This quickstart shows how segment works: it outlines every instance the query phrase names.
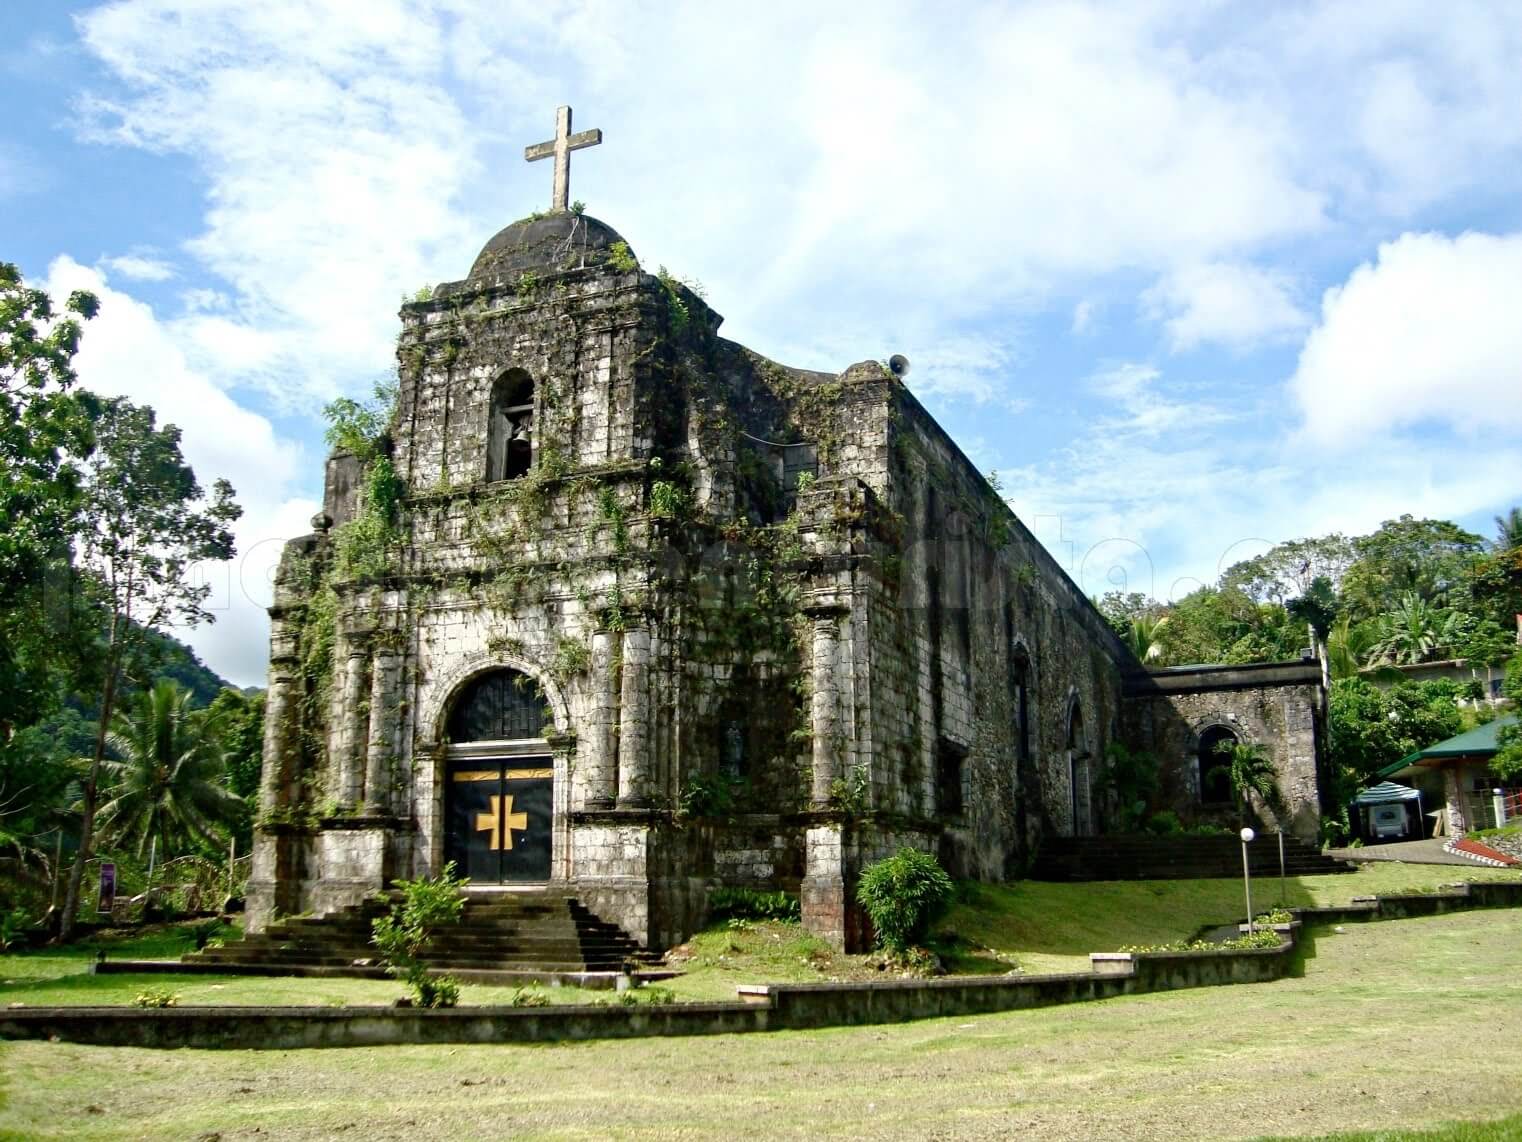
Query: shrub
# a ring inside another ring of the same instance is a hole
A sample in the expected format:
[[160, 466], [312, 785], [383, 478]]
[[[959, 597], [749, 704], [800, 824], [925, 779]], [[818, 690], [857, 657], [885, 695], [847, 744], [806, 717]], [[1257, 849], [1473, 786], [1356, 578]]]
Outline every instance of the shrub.
[[507, 1001], [508, 1006], [517, 1007], [542, 1007], [549, 1006], [551, 1001], [543, 992], [533, 988], [518, 987], [513, 989], [509, 994]]
[[378, 948], [390, 974], [405, 981], [419, 1005], [430, 1008], [456, 1006], [459, 998], [459, 983], [449, 976], [431, 977], [422, 957], [438, 927], [457, 922], [464, 905], [463, 888], [468, 881], [455, 877], [455, 865], [450, 861], [438, 877], [394, 882], [402, 894], [401, 901], [393, 904], [389, 912], [373, 921], [371, 942]]
[[857, 900], [866, 911], [876, 931], [880, 945], [891, 952], [902, 954], [922, 940], [928, 928], [952, 896], [954, 883], [932, 855], [914, 849], [904, 848], [894, 855], [874, 863], [864, 870], [857, 891]]
[[164, 1009], [178, 1006], [179, 998], [177, 993], [150, 989], [137, 995], [133, 1001], [135, 1006], [148, 1009]]
[[1162, 810], [1152, 815], [1146, 824], [1147, 831], [1160, 836], [1167, 836], [1179, 834], [1184, 830], [1178, 815], [1170, 810]]
[[768, 920], [795, 922], [801, 920], [801, 908], [798, 898], [780, 890], [772, 892], [743, 888], [719, 888], [711, 891], [707, 897], [711, 920]]

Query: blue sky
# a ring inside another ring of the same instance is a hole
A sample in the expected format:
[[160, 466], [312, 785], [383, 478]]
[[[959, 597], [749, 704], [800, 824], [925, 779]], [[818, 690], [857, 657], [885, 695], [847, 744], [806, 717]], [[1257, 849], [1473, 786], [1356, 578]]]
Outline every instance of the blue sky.
[[70, 5], [37, 1], [0, 8], [0, 252], [48, 289], [95, 288], [105, 300], [78, 362], [87, 385], [149, 402], [180, 427], [201, 478], [230, 477], [247, 509], [235, 565], [211, 570], [220, 621], [190, 637], [211, 666], [244, 685], [263, 681], [268, 574], [283, 539], [303, 531], [319, 496], [321, 404], [365, 389], [389, 367], [400, 295], [462, 275], [493, 231], [549, 201], [549, 167], [522, 162], [522, 147], [551, 135], [557, 103], [573, 104], [578, 128], [602, 127], [605, 144], [574, 156], [572, 194], [624, 234], [643, 261], [703, 282], [729, 336], [790, 364], [831, 370], [901, 351], [914, 363], [909, 383], [1086, 589], [1137, 588], [1167, 600], [1275, 541], [1334, 530], [1362, 532], [1403, 511], [1458, 519], [1484, 533], [1522, 489], [1522, 4], [1336, 3], [663, 4], [487, 0], [140, 0]]

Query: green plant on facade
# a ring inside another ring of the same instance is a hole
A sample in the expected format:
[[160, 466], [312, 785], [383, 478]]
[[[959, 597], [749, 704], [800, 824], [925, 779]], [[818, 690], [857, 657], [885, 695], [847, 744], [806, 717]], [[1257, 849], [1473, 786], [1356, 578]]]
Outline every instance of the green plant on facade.
[[621, 273], [632, 272], [638, 268], [638, 263], [627, 242], [622, 240], [618, 240], [611, 244], [608, 251], [608, 264], [615, 270]]
[[858, 765], [852, 768], [847, 775], [835, 778], [830, 784], [829, 793], [829, 804], [833, 810], [851, 816], [857, 816], [864, 812], [868, 805], [870, 786], [869, 775], [865, 766]]
[[459, 1001], [459, 983], [450, 976], [432, 976], [422, 957], [440, 929], [458, 922], [465, 903], [463, 890], [469, 881], [455, 876], [455, 863], [449, 862], [438, 876], [396, 881], [394, 885], [402, 897], [389, 911], [372, 922], [372, 941], [385, 961], [388, 973], [406, 982], [419, 1006], [431, 1008], [452, 1007]]
[[550, 672], [557, 681], [562, 683], [575, 676], [586, 673], [590, 669], [592, 659], [591, 652], [585, 643], [569, 637], [561, 637], [558, 641]]
[[930, 926], [951, 900], [954, 889], [953, 881], [932, 855], [912, 848], [902, 848], [895, 854], [866, 866], [857, 889], [857, 900], [866, 912], [876, 932], [880, 946], [891, 953], [902, 956], [912, 947], [923, 942]]
[[678, 803], [678, 815], [683, 818], [724, 818], [733, 814], [745, 789], [743, 780], [721, 773], [707, 773], [699, 772], [689, 776], [682, 786]]

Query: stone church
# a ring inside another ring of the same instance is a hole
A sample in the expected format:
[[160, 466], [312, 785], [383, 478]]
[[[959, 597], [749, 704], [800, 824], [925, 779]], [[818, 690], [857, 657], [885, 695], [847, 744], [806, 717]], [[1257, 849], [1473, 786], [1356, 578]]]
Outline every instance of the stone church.
[[1043, 838], [1113, 830], [1120, 820], [1106, 755], [1111, 742], [1154, 753], [1163, 769], [1155, 805], [1194, 820], [1220, 819], [1225, 792], [1205, 779], [1216, 742], [1230, 738], [1267, 745], [1280, 778], [1285, 830], [1316, 840], [1325, 697], [1315, 661], [1148, 672], [905, 385], [899, 370], [870, 359], [833, 374], [787, 367], [718, 335], [722, 317], [682, 282], [647, 272], [613, 228], [565, 205], [568, 153], [598, 133], [571, 136], [565, 110], [556, 142], [529, 149], [557, 161], [555, 210], [507, 226], [486, 243], [466, 276], [402, 307], [396, 412], [375, 456], [331, 455], [316, 531], [286, 545], [274, 593], [262, 797], [248, 903], [253, 932], [281, 913], [326, 913], [452, 860], [477, 889], [557, 888], [652, 949], [675, 944], [703, 923], [708, 892], [723, 885], [798, 892], [806, 926], [842, 947], [863, 938], [853, 887], [863, 865], [906, 844], [933, 851], [955, 876], [994, 880], [1021, 876]]

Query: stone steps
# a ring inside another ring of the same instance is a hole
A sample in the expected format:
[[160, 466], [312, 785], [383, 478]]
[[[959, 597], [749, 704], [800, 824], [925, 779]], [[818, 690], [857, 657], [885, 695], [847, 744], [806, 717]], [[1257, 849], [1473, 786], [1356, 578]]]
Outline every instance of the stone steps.
[[[1235, 837], [1165, 837], [1125, 836], [1088, 838], [1050, 838], [1044, 841], [1030, 878], [1051, 881], [1230, 878], [1242, 876], [1241, 842]], [[1352, 864], [1327, 857], [1295, 837], [1285, 836], [1285, 875], [1318, 875], [1353, 871]], [[1277, 837], [1270, 835], [1248, 845], [1249, 867], [1254, 876], [1278, 876], [1280, 869]]]
[[[649, 958], [624, 931], [597, 918], [571, 896], [547, 892], [468, 897], [459, 923], [440, 933], [424, 958], [430, 967], [453, 970], [574, 973], [622, 970], [627, 963]], [[387, 904], [371, 900], [322, 918], [301, 917], [282, 921], [239, 942], [183, 956], [183, 963], [267, 968], [353, 970], [373, 974], [380, 957], [370, 939], [373, 920], [386, 912]]]

